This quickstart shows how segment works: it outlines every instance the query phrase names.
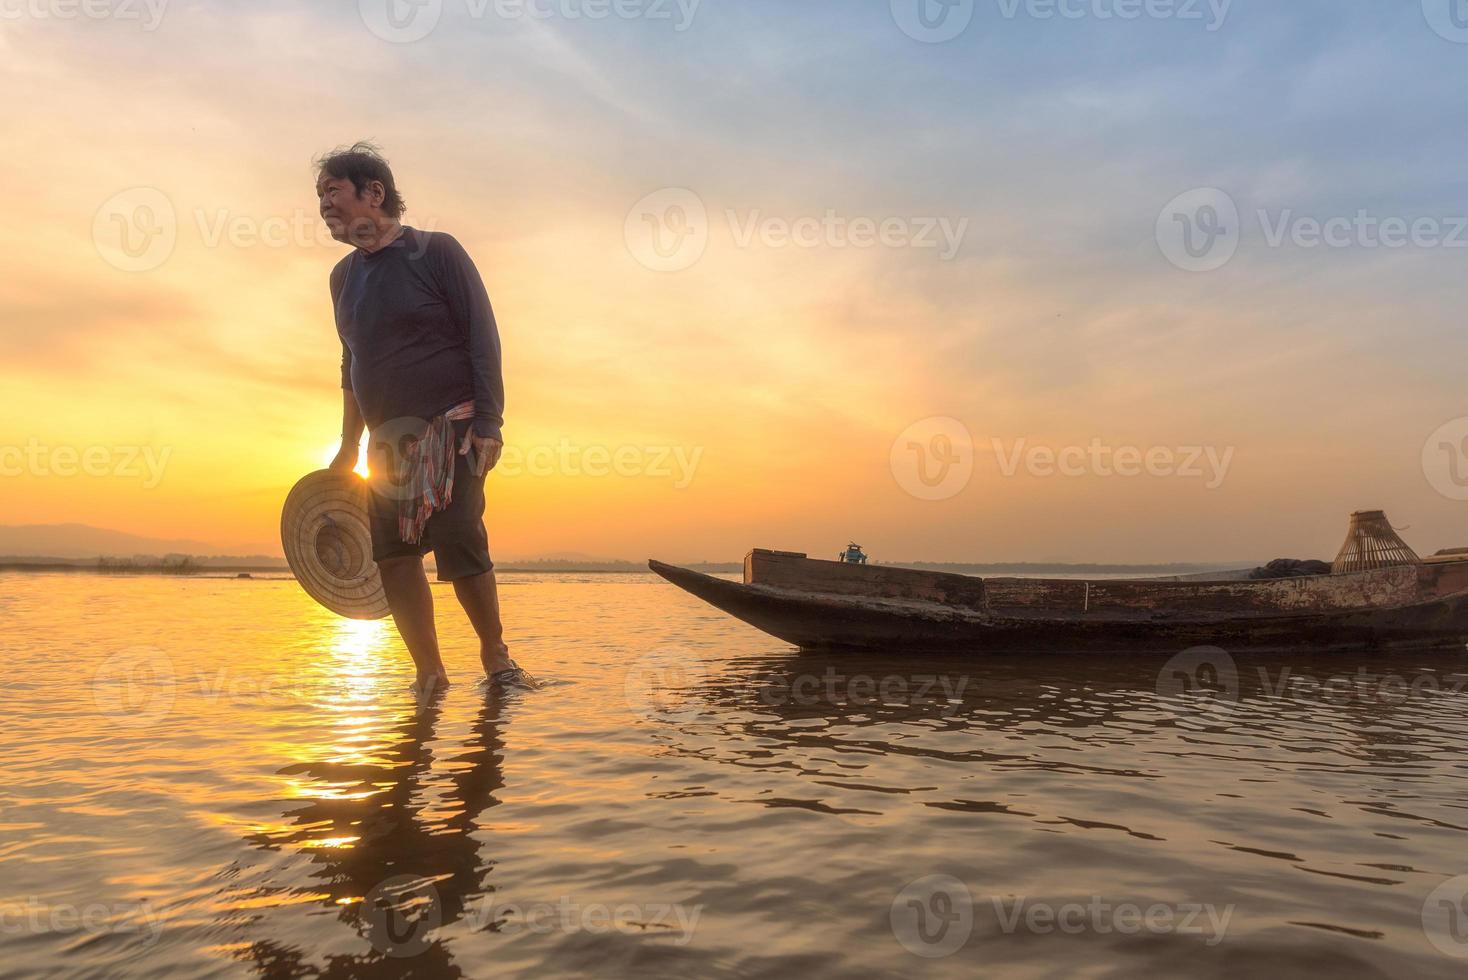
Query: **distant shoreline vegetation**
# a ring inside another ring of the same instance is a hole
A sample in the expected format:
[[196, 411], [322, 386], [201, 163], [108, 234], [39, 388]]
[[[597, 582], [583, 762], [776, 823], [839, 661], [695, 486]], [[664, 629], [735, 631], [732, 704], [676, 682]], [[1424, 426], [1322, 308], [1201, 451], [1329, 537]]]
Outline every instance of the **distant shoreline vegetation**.
[[49, 556], [0, 556], [0, 571], [47, 571], [88, 572], [108, 574], [148, 574], [191, 575], [203, 573], [254, 571], [267, 572], [290, 571], [285, 562], [264, 557], [205, 557], [181, 554], [164, 555], [102, 556], [87, 558], [64, 558]]
[[[286, 561], [265, 556], [208, 557], [172, 554], [163, 556], [146, 555], [79, 558], [0, 556], [0, 571], [51, 571], [131, 574], [196, 575], [214, 573], [266, 572], [290, 573]], [[872, 562], [876, 565], [887, 565], [957, 574], [1029, 577], [1061, 575], [1140, 575], [1169, 576], [1251, 568], [1256, 562], [1119, 564], [1040, 562], [984, 563]], [[512, 573], [650, 574], [645, 563], [628, 561], [580, 561], [565, 559], [497, 562], [495, 571]], [[737, 573], [743, 570], [743, 562], [694, 562], [684, 566], [704, 573]]]
[[182, 575], [194, 574], [201, 568], [190, 555], [178, 555], [154, 560], [148, 557], [143, 559], [101, 557], [97, 560], [96, 571], [109, 574], [159, 574]]

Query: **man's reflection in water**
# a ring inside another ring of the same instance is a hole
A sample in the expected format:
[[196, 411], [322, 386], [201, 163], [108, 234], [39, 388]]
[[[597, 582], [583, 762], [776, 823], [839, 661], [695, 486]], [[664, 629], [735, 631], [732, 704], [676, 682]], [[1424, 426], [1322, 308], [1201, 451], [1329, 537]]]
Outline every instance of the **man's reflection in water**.
[[[500, 802], [494, 794], [503, 787], [503, 695], [487, 690], [469, 738], [467, 752], [439, 761], [438, 778], [429, 777], [435, 759], [431, 747], [442, 712], [441, 697], [432, 698], [390, 731], [400, 737], [374, 754], [383, 761], [364, 764], [306, 762], [280, 770], [309, 784], [333, 787], [333, 794], [307, 799], [285, 814], [293, 830], [249, 836], [249, 842], [265, 850], [299, 850], [310, 854], [312, 889], [327, 896], [320, 901], [365, 937], [357, 952], [327, 955], [324, 967], [310, 961], [310, 955], [286, 938], [257, 940], [241, 952], [265, 976], [412, 976], [457, 977], [465, 974], [432, 930], [456, 922], [479, 906], [475, 900], [494, 889], [486, 881], [496, 862], [480, 854], [481, 843], [473, 837], [484, 811]], [[318, 846], [323, 839], [358, 837], [347, 846]], [[298, 922], [305, 921], [306, 906], [295, 906]], [[454, 770], [446, 778], [445, 762]]]

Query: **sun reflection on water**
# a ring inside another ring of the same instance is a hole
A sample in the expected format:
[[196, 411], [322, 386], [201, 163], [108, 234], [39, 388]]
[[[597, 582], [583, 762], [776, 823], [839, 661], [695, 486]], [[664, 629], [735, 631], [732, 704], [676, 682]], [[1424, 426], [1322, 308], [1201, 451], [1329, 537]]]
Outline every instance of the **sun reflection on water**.
[[[389, 696], [405, 684], [403, 673], [404, 653], [394, 649], [396, 634], [388, 621], [334, 618], [322, 632], [319, 657], [311, 669], [317, 676], [312, 701], [322, 723], [309, 742], [291, 746], [286, 754], [296, 763], [354, 766], [382, 764], [384, 751], [395, 741], [391, 730], [400, 719], [401, 700]], [[280, 777], [286, 797], [342, 801], [367, 798], [378, 791], [355, 780], [335, 780], [318, 773], [289, 773]], [[340, 838], [324, 844], [319, 839], [310, 846], [351, 847], [356, 838]]]
[[389, 637], [387, 620], [359, 620], [340, 618], [335, 621], [330, 653], [335, 662], [337, 676], [345, 680], [376, 682], [386, 665], [384, 656]]

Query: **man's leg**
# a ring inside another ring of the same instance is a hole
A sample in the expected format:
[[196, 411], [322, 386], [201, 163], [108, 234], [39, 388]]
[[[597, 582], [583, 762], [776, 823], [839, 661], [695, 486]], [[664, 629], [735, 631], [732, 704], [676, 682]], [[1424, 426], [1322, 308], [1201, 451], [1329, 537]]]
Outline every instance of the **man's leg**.
[[378, 562], [386, 596], [394, 621], [415, 663], [418, 684], [425, 693], [433, 686], [447, 686], [448, 678], [440, 654], [436, 633], [431, 592], [421, 557], [407, 556], [387, 559]]
[[494, 571], [490, 570], [480, 574], [454, 580], [452, 584], [456, 594], [480, 640], [482, 662], [487, 675], [510, 668], [508, 648], [503, 639], [503, 630], [497, 594], [497, 586]]

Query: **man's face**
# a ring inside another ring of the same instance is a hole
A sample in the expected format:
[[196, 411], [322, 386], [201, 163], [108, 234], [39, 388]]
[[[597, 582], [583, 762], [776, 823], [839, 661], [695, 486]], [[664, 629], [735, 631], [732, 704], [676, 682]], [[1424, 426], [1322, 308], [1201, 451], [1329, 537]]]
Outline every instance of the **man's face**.
[[359, 194], [350, 179], [333, 177], [324, 173], [318, 178], [317, 189], [320, 212], [333, 238], [341, 242], [352, 244], [362, 240], [369, 240], [376, 235], [378, 219], [383, 215], [380, 207], [383, 191], [381, 183], [373, 181]]

